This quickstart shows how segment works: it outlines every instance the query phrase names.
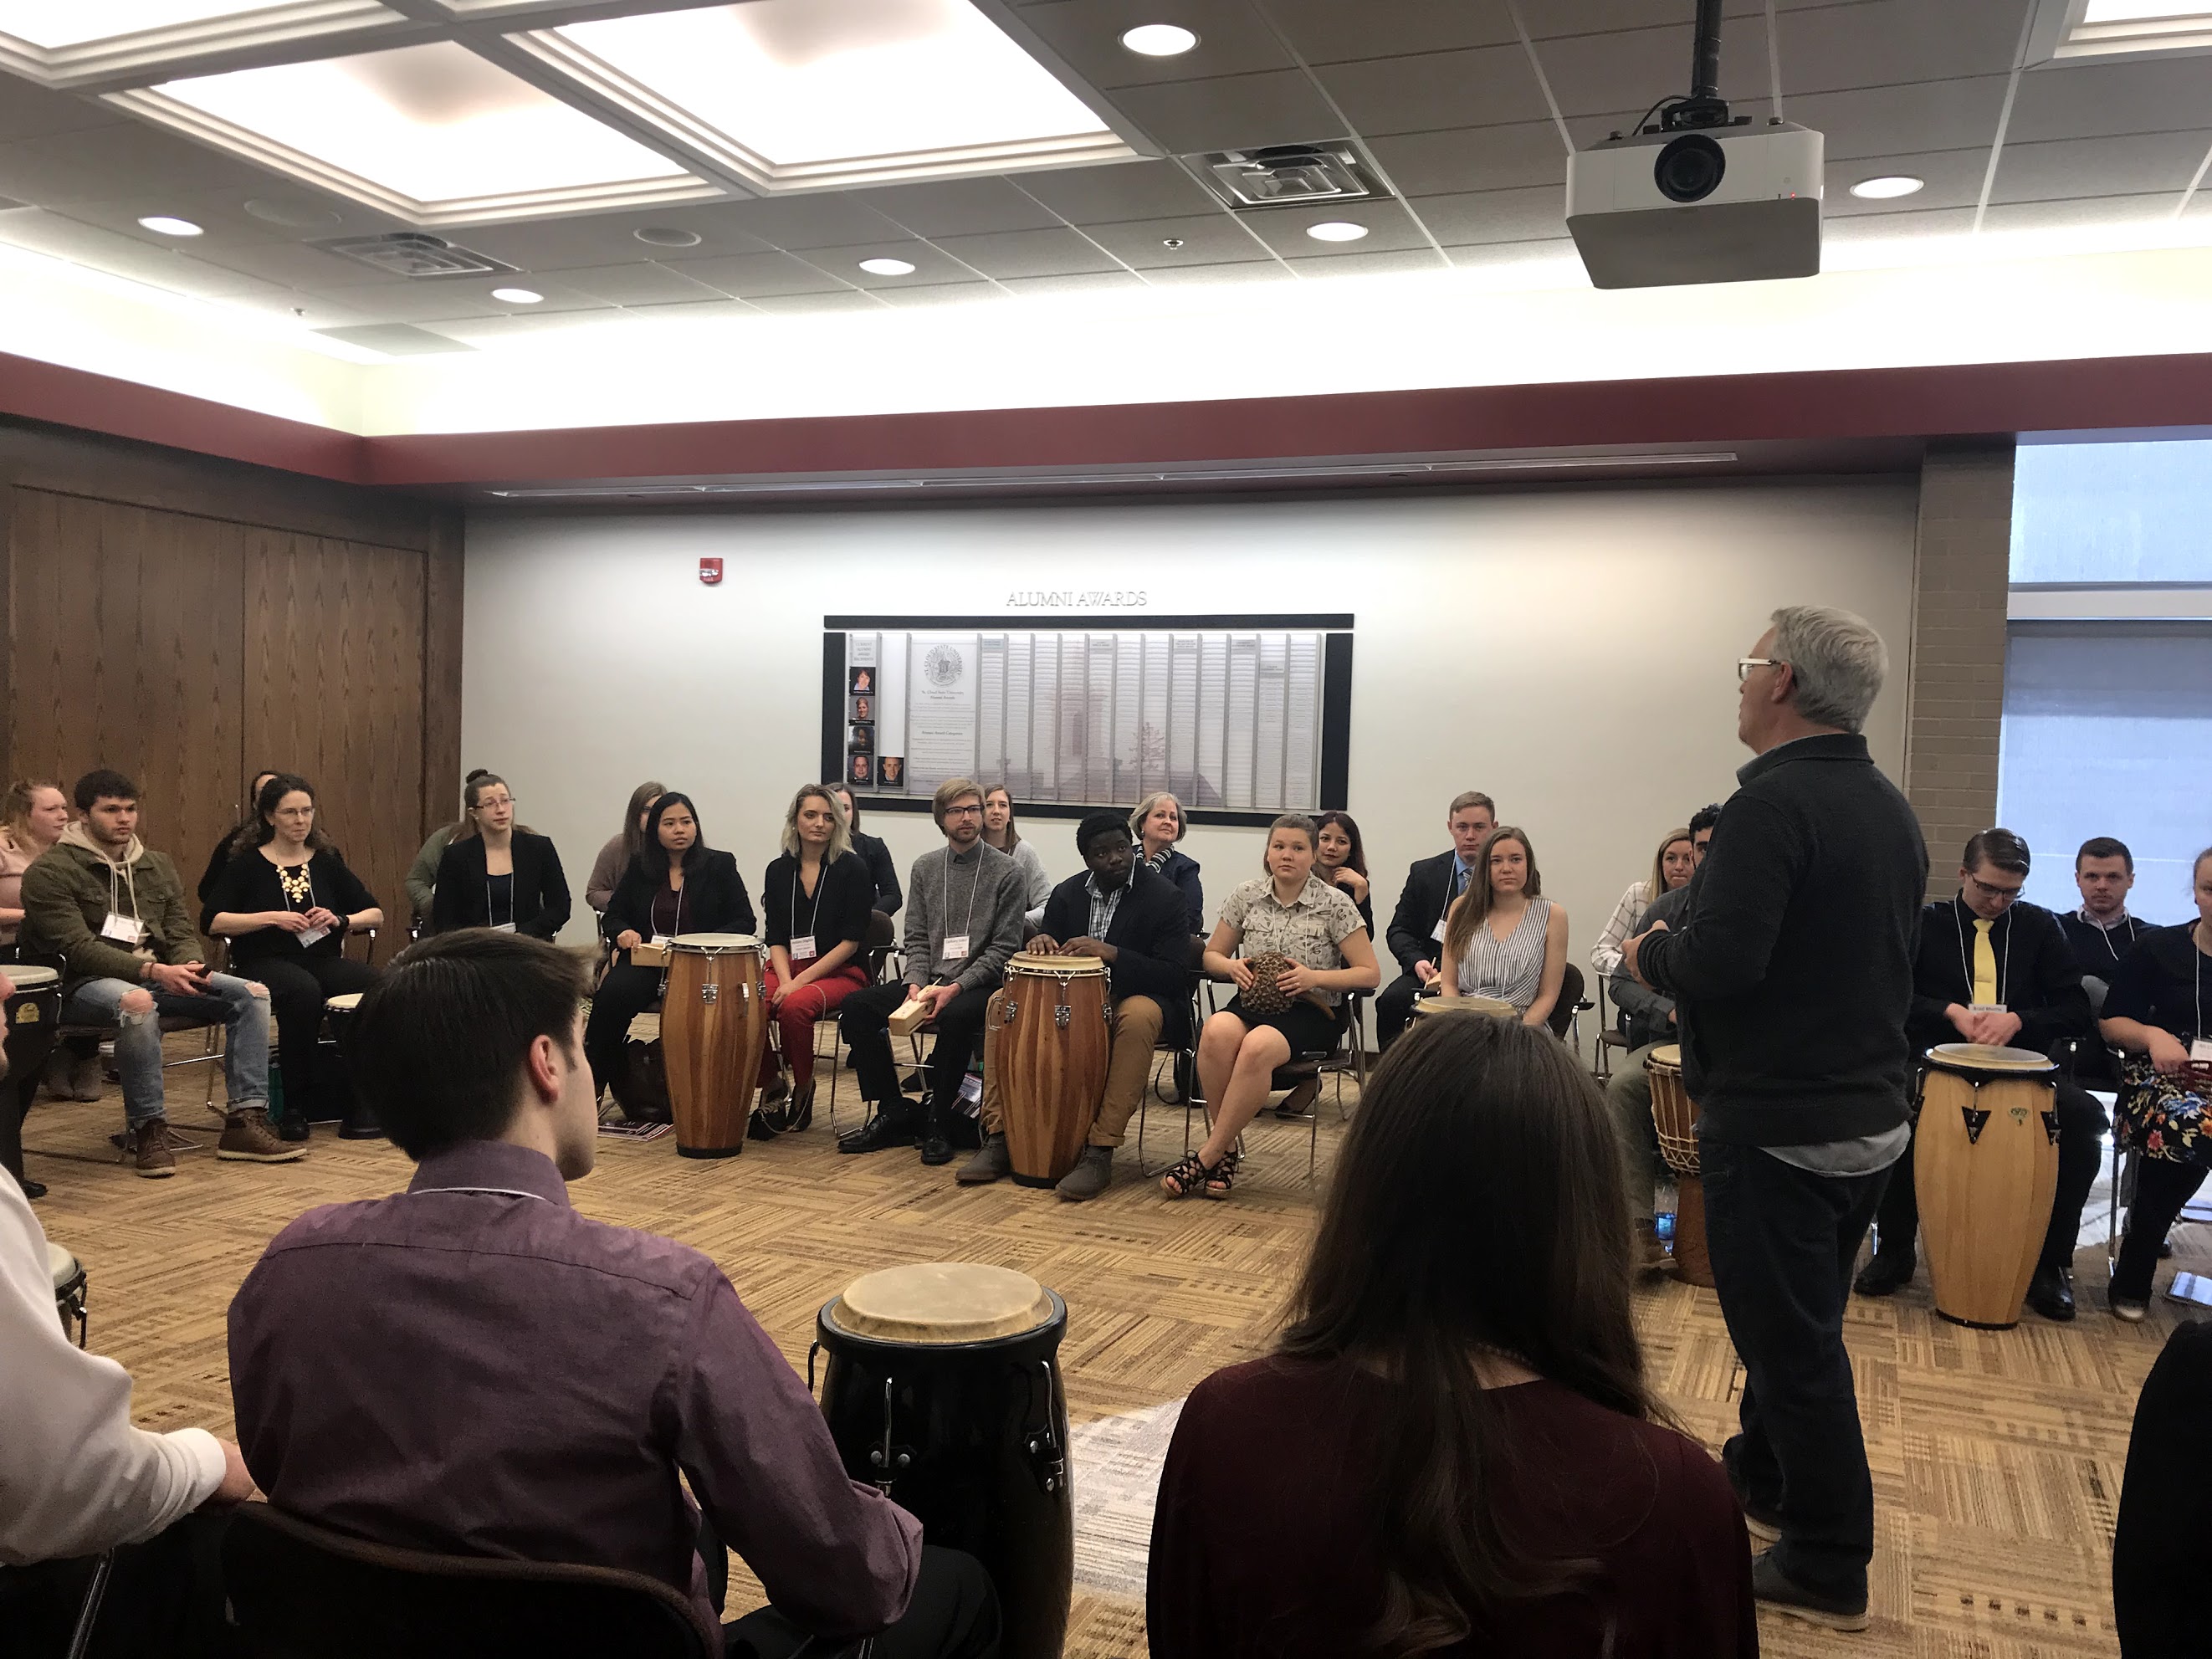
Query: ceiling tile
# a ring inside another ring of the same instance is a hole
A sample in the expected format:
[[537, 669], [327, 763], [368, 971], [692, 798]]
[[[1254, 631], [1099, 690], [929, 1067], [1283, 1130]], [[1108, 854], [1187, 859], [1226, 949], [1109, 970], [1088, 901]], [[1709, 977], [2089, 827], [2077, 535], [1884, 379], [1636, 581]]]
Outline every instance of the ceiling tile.
[[[1692, 7], [1666, 0], [1543, 0], [1543, 4], [1527, 7], [1522, 13], [1534, 39], [1637, 29], [1692, 12]], [[1723, 10], [1725, 20], [1743, 16], [1759, 18], [1763, 29], [1764, 0], [1728, 0]], [[1834, 3], [1834, 0], [1783, 0], [1783, 5]], [[1724, 46], [1733, 46], [1737, 39], [1736, 28], [1724, 29]]]
[[811, 314], [855, 312], [876, 312], [883, 309], [882, 302], [869, 295], [850, 290], [815, 294], [791, 294], [760, 296], [752, 301], [760, 310], [773, 314]]
[[611, 305], [624, 307], [713, 300], [721, 297], [717, 290], [657, 262], [648, 260], [640, 263], [562, 269], [558, 273], [560, 283], [571, 289]]
[[850, 192], [850, 199], [877, 212], [915, 234], [927, 238], [1054, 228], [1060, 222], [1059, 217], [1013, 182], [1001, 177], [979, 177], [921, 183]]
[[[49, 206], [76, 199], [106, 200], [123, 194], [168, 190], [204, 192], [228, 188], [251, 191], [274, 185], [270, 175], [177, 135], [134, 121], [0, 144], [0, 191]], [[11, 76], [0, 84], [15, 85]]]
[[[1124, 263], [1148, 271], [1155, 268], [1217, 264], [1268, 258], [1267, 249], [1231, 214], [1218, 212], [1205, 216], [1183, 216], [1089, 227], [1086, 233]], [[1162, 245], [1171, 239], [1182, 246], [1171, 249]]]
[[2176, 203], [2204, 156], [2212, 135], [2202, 131], [2191, 133], [2166, 133], [2004, 145], [1991, 193], [1991, 202], [2019, 203], [2171, 191]]
[[1173, 161], [1158, 160], [1024, 173], [1012, 183], [1054, 212], [1072, 222], [1085, 225], [1194, 214], [1218, 206], [1214, 198]]
[[854, 198], [835, 191], [728, 204], [722, 210], [731, 226], [782, 249], [847, 246], [900, 234], [897, 228]]
[[1361, 0], [1355, 5], [1342, 0], [1264, 0], [1267, 12], [1308, 63], [1316, 64], [1374, 58], [1422, 54], [1516, 41], [1512, 21], [1501, 0]]
[[[1973, 206], [1978, 201], [1989, 157], [1986, 146], [1974, 149], [1916, 155], [1899, 155], [1842, 161], [1830, 160], [1826, 169], [1823, 214], [1827, 220]], [[1911, 175], [1925, 180], [1924, 189], [1907, 198], [1864, 199], [1850, 196], [1848, 187], [1861, 179], [1888, 175]]]
[[243, 292], [262, 286], [258, 279], [197, 259], [173, 247], [155, 246], [34, 206], [0, 213], [0, 241], [173, 292], [210, 296], [227, 292]]
[[1114, 258], [1073, 230], [1054, 229], [942, 239], [940, 246], [980, 272], [1000, 280], [1106, 271], [1120, 268]]
[[207, 246], [195, 246], [196, 256], [219, 265], [271, 282], [311, 290], [403, 284], [410, 279], [393, 274], [378, 272], [354, 260], [297, 242], [235, 242], [209, 239]]
[[963, 283], [941, 283], [908, 287], [886, 287], [874, 290], [881, 299], [899, 308], [917, 308], [948, 305], [1000, 301], [1005, 297], [998, 286], [978, 280]]
[[1565, 189], [1541, 187], [1413, 198], [1408, 205], [1441, 244], [1456, 246], [1489, 242], [1552, 240], [1565, 231]]
[[739, 300], [726, 298], [714, 301], [647, 305], [626, 309], [625, 317], [652, 322], [684, 324], [756, 319], [762, 314], [756, 306]]
[[1307, 75], [1295, 70], [1207, 80], [1181, 82], [1125, 88], [1114, 94], [1112, 102], [1164, 149], [1176, 154], [1304, 142], [1340, 137], [1340, 124]]
[[1448, 262], [1437, 251], [1425, 247], [1419, 251], [1381, 251], [1340, 254], [1326, 258], [1293, 258], [1285, 261], [1300, 277], [1388, 275], [1447, 270]]
[[[643, 210], [526, 222], [445, 228], [438, 233], [447, 240], [524, 270], [558, 270], [570, 267], [592, 268], [678, 257], [698, 258], [774, 251], [768, 242], [739, 230], [726, 216], [715, 218], [699, 210], [650, 208]], [[672, 249], [638, 241], [634, 233], [641, 227], [682, 229], [701, 236], [701, 243], [690, 248]]]
[[1917, 82], [1800, 96], [1785, 92], [1784, 113], [1788, 119], [1822, 131], [1827, 160], [1985, 147], [1993, 139], [2007, 85], [2006, 76], [1984, 76], [1967, 80]]
[[[1106, 89], [1170, 81], [1188, 81], [1294, 68], [1294, 60], [1245, 0], [1048, 0], [1021, 8], [1018, 18], [1091, 84]], [[1198, 45], [1187, 53], [1168, 58], [1149, 58], [1121, 47], [1119, 37], [1130, 27], [1143, 23], [1179, 24], [1198, 35]]]
[[1089, 273], [1057, 275], [1008, 279], [1005, 285], [1018, 295], [1033, 296], [1108, 291], [1135, 290], [1146, 286], [1146, 278], [1123, 270]]
[[732, 296], [744, 299], [845, 290], [848, 285], [805, 262], [781, 252], [666, 260], [663, 262], [679, 274]]
[[2155, 194], [1991, 204], [1984, 219], [1984, 232], [2065, 229], [2136, 224], [2149, 226], [2168, 223], [2178, 197], [2173, 193], [2160, 192]]
[[55, 92], [10, 76], [0, 79], [0, 143], [48, 135], [77, 132], [97, 126], [123, 124], [127, 120], [109, 106], [73, 94]]
[[[1686, 18], [1681, 24], [1544, 40], [1535, 43], [1535, 54], [1564, 115], [1571, 118], [1644, 110], [1659, 99], [1680, 96], [1686, 85], [1693, 32]], [[1747, 40], [1731, 40], [1724, 57], [1722, 84], [1736, 112], [1763, 118], [1767, 111], [1768, 72], [1765, 31], [1761, 28]]]
[[1842, 247], [1871, 242], [1891, 242], [1924, 237], [1962, 235], [1972, 232], [1975, 216], [1972, 206], [1895, 210], [1896, 203], [1884, 204], [1893, 210], [1887, 212], [1850, 215], [1825, 221], [1823, 229], [1824, 246]]
[[1196, 266], [1148, 269], [1144, 275], [1152, 286], [1233, 286], [1268, 282], [1287, 282], [1296, 280], [1293, 273], [1279, 261], [1261, 262], [1243, 261]]
[[[980, 280], [978, 274], [939, 246], [909, 239], [896, 239], [845, 248], [809, 249], [804, 257], [807, 262], [857, 287], [868, 290]], [[898, 258], [916, 267], [912, 273], [902, 276], [878, 276], [859, 269], [861, 260], [879, 258]]]
[[1492, 125], [1548, 120], [1549, 112], [1526, 52], [1516, 44], [1334, 64], [1316, 71], [1360, 137], [1458, 129], [1478, 118]]
[[362, 325], [318, 326], [316, 331], [343, 342], [396, 356], [437, 355], [472, 349], [464, 343], [441, 333], [405, 324], [375, 324]]
[[508, 309], [483, 297], [483, 289], [465, 290], [453, 284], [453, 279], [419, 279], [396, 285], [330, 287], [321, 290], [325, 297], [379, 322], [427, 322], [503, 314]]
[[477, 348], [492, 347], [541, 336], [570, 333], [611, 319], [619, 319], [624, 314], [610, 307], [592, 312], [536, 314], [518, 314], [484, 318], [460, 318], [436, 320], [423, 325], [428, 331]]
[[1522, 265], [1552, 264], [1565, 260], [1580, 265], [1571, 239], [1559, 238], [1452, 246], [1445, 248], [1446, 257], [1455, 268], [1500, 270]]
[[1409, 196], [1548, 185], [1565, 185], [1568, 151], [1555, 125], [1546, 120], [1389, 137], [1370, 140], [1368, 148], [1401, 194]]
[[[1343, 253], [1391, 252], [1430, 246], [1428, 239], [1401, 202], [1377, 199], [1322, 207], [1273, 209], [1241, 215], [1243, 222], [1281, 256], [1322, 257], [1340, 250]], [[1327, 244], [1306, 234], [1309, 226], [1333, 221], [1366, 225], [1370, 234], [1352, 243]]]
[[2008, 142], [2087, 137], [2182, 129], [2198, 124], [2212, 106], [2212, 58], [2191, 56], [2114, 64], [2080, 59], [2061, 61], [2022, 75], [2008, 127]]
[[[2024, 20], [2023, 0], [1868, 0], [1863, 3], [1798, 10], [1778, 23], [1778, 49], [1786, 95], [1897, 83], [2010, 74]], [[1758, 31], [1757, 81], [1741, 82], [1733, 64], [1724, 70], [1723, 88], [1765, 88], [1764, 31]]]

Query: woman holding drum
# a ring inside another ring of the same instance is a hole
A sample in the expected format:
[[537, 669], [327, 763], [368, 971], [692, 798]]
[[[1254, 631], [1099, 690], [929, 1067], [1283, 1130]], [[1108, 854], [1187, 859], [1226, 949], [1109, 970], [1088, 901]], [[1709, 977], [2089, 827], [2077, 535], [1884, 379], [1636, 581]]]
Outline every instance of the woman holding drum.
[[660, 998], [663, 970], [632, 963], [629, 952], [647, 942], [691, 933], [753, 933], [757, 923], [753, 907], [732, 855], [707, 847], [690, 796], [672, 791], [660, 795], [647, 810], [650, 835], [619, 882], [601, 921], [603, 935], [618, 956], [594, 993], [585, 1042], [596, 1088], [604, 1092], [617, 1075], [630, 1023]]
[[811, 783], [798, 792], [787, 812], [781, 855], [767, 867], [762, 891], [770, 961], [763, 988], [780, 1036], [781, 1067], [773, 1048], [763, 1052], [759, 1079], [763, 1109], [790, 1098], [785, 1125], [793, 1131], [809, 1127], [813, 1091], [814, 1023], [835, 1011], [848, 994], [869, 982], [863, 948], [874, 896], [872, 882], [863, 862], [853, 854], [842, 810], [828, 786]]
[[1455, 988], [1459, 995], [1493, 998], [1513, 1005], [1525, 1025], [1547, 1026], [1563, 985], [1569, 922], [1565, 908], [1540, 896], [1540, 876], [1525, 831], [1499, 825], [1485, 839], [1470, 884], [1448, 910], [1443, 960], [1457, 964]]
[[1342, 889], [1353, 901], [1372, 939], [1374, 928], [1370, 884], [1360, 831], [1356, 821], [1345, 812], [1330, 809], [1316, 814], [1317, 837], [1316, 870], [1322, 878]]
[[450, 842], [441, 859], [434, 897], [432, 932], [465, 927], [485, 927], [552, 940], [570, 917], [570, 895], [558, 854], [550, 839], [514, 823], [514, 799], [504, 780], [487, 772], [473, 780], [465, 792], [465, 830]]
[[2212, 1165], [2212, 847], [2193, 861], [2192, 894], [2198, 915], [2197, 921], [2145, 930], [2140, 943], [2114, 972], [2102, 1012], [2101, 1033], [2125, 1058], [2117, 1112], [2122, 1139], [2142, 1153], [2136, 1190], [2110, 1291], [2111, 1311], [2124, 1322], [2140, 1322], [2147, 1313], [2160, 1243]]
[[1328, 1053], [1344, 1029], [1343, 994], [1375, 988], [1380, 975], [1370, 939], [1349, 896], [1314, 872], [1317, 827], [1303, 813], [1279, 817], [1271, 826], [1262, 877], [1235, 888], [1202, 957], [1206, 972], [1235, 982], [1238, 994], [1201, 1029], [1197, 1066], [1210, 1118], [1210, 1133], [1198, 1152], [1180, 1161], [1162, 1177], [1162, 1189], [1171, 1200], [1201, 1192], [1209, 1198], [1228, 1199], [1238, 1163], [1237, 1138], [1267, 1100], [1273, 1073], [1298, 1054]]
[[1188, 819], [1176, 796], [1163, 791], [1146, 797], [1130, 817], [1130, 830], [1142, 862], [1177, 887], [1187, 902], [1190, 932], [1195, 936], [1203, 931], [1204, 902], [1200, 864], [1177, 848], [1188, 830]]

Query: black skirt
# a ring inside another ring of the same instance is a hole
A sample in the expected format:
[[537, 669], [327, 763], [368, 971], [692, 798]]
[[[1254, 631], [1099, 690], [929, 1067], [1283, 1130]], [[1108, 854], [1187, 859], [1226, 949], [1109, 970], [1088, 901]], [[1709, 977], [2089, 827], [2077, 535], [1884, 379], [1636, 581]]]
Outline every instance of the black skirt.
[[1225, 1012], [1237, 1017], [1249, 1029], [1268, 1028], [1282, 1033], [1289, 1045], [1293, 1058], [1334, 1052], [1346, 1024], [1341, 1009], [1335, 1012], [1326, 1012], [1302, 995], [1295, 998], [1280, 1012], [1267, 1015], [1257, 1014], [1246, 1007], [1241, 993], [1228, 1004]]

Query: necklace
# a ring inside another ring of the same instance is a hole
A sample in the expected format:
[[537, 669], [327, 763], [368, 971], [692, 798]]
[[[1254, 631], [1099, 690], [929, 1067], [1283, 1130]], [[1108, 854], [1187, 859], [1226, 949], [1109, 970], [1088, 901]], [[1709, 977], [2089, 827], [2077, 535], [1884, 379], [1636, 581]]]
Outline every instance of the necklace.
[[277, 876], [281, 888], [289, 905], [302, 907], [312, 898], [312, 883], [307, 866], [304, 863], [297, 866], [277, 866]]

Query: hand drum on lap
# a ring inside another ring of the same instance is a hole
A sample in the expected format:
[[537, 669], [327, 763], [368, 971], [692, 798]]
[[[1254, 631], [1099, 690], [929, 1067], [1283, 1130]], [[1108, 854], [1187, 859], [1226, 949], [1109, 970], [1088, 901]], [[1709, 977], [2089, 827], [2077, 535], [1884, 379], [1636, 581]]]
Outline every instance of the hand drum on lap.
[[1291, 965], [1288, 957], [1279, 952], [1264, 952], [1247, 959], [1253, 977], [1250, 988], [1242, 993], [1243, 1004], [1254, 1013], [1263, 1017], [1281, 1013], [1291, 1006], [1291, 995], [1280, 988], [1277, 981], [1280, 974]]

